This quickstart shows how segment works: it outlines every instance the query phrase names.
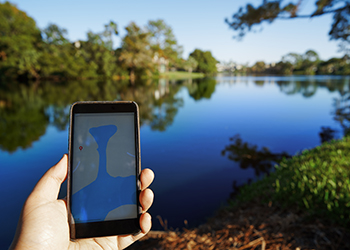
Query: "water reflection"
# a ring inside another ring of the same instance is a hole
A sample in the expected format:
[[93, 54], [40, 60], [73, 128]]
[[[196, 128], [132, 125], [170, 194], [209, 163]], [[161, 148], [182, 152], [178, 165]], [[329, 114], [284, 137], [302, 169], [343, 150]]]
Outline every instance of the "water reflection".
[[350, 107], [349, 103], [350, 99], [350, 94], [349, 85], [347, 85], [347, 89], [345, 90], [340, 91], [340, 95], [339, 97], [334, 99], [334, 105], [333, 103], [334, 109], [333, 113], [334, 115], [334, 120], [335, 120], [340, 123], [341, 126], [343, 130], [343, 134], [345, 135], [349, 135], [350, 133]]
[[40, 96], [36, 94], [37, 90], [34, 86], [30, 87], [22, 85], [16, 87], [12, 86], [6, 90], [2, 89], [0, 93], [1, 106], [0, 111], [0, 149], [5, 151], [12, 152], [16, 151], [18, 148], [25, 149], [31, 146], [33, 141], [38, 140], [46, 132], [46, 128], [49, 123], [49, 120], [44, 111], [45, 107], [44, 102]]
[[188, 91], [191, 97], [195, 100], [199, 100], [203, 98], [210, 99], [212, 95], [215, 91], [215, 87], [217, 82], [216, 79], [212, 78], [206, 78], [202, 79], [195, 79], [190, 81], [187, 86]]
[[10, 152], [13, 152], [20, 148], [25, 149], [31, 146], [33, 142], [38, 140], [46, 132], [46, 128], [49, 124], [62, 131], [66, 129], [69, 122], [69, 108], [71, 104], [77, 101], [101, 100], [105, 101], [124, 100], [133, 100], [137, 102], [140, 107], [140, 116], [141, 124], [149, 124], [153, 130], [164, 131], [173, 121], [179, 107], [183, 106], [183, 100], [175, 95], [180, 89], [181, 83], [171, 83], [167, 80], [162, 80], [158, 83], [153, 81], [146, 81], [136, 87], [129, 86], [128, 82], [118, 81], [97, 81], [89, 80], [87, 81], [70, 81], [66, 83], [61, 83], [43, 82], [34, 86], [29, 86], [25, 84], [13, 83], [1, 88], [0, 97], [0, 149]]
[[319, 134], [321, 141], [321, 143], [328, 142], [334, 139], [335, 137], [335, 132], [336, 134], [337, 130], [335, 130], [329, 127], [321, 127], [321, 132]]
[[[344, 135], [350, 132], [350, 110], [348, 102], [350, 98], [349, 77], [330, 77], [326, 76], [300, 77], [228, 77], [222, 76], [217, 78], [193, 79], [178, 81], [165, 79], [141, 81], [131, 87], [128, 81], [100, 81], [94, 80], [59, 82], [38, 82], [34, 84], [6, 83], [0, 84], [0, 149], [10, 152], [14, 152], [19, 148], [25, 149], [29, 147], [43, 135], [45, 134], [46, 128], [49, 124], [62, 131], [66, 129], [69, 121], [69, 107], [74, 101], [102, 100], [106, 101], [121, 100], [134, 100], [140, 105], [140, 124], [148, 124], [153, 131], [165, 131], [174, 121], [180, 107], [184, 105], [184, 100], [176, 95], [184, 85], [193, 100], [210, 99], [215, 91], [218, 80], [222, 84], [231, 84], [243, 83], [248, 84], [251, 80], [256, 86], [261, 86], [273, 84], [278, 86], [280, 91], [288, 95], [300, 94], [306, 98], [314, 96], [318, 89], [325, 88], [330, 92], [339, 92], [339, 97], [334, 100], [333, 114], [335, 119], [342, 126]], [[334, 137], [333, 129], [320, 131], [321, 141], [329, 140], [329, 136]]]
[[340, 92], [344, 91], [348, 93], [349, 89], [350, 77], [338, 76], [280, 76], [282, 77], [274, 76], [261, 76], [257, 77], [249, 76], [235, 77], [222, 75], [216, 78], [221, 82], [225, 84], [233, 85], [238, 84], [247, 84], [250, 82], [254, 82], [256, 86], [263, 86], [267, 84], [278, 85], [282, 92], [288, 95], [301, 94], [305, 97], [310, 97], [316, 94], [317, 90], [320, 88], [327, 88], [331, 92], [337, 91]]
[[150, 115], [147, 120], [143, 121], [149, 125], [152, 130], [165, 131], [167, 127], [171, 125], [173, 122], [179, 108], [183, 106], [183, 99], [176, 96], [176, 94], [179, 90], [181, 86], [181, 82], [178, 83], [174, 81], [170, 82], [166, 79], [160, 79], [158, 83], [155, 87], [153, 91], [154, 95], [154, 100], [153, 98], [152, 106], [149, 106], [149, 113]]
[[303, 96], [307, 98], [312, 96], [316, 93], [318, 85], [314, 82], [303, 82], [299, 81], [287, 82], [289, 83], [279, 81], [276, 83], [280, 86], [280, 90], [286, 94], [289, 95], [293, 95], [299, 93], [303, 95]]
[[330, 92], [338, 91], [339, 93], [349, 88], [349, 78], [340, 77], [318, 76], [310, 77], [292, 77], [290, 81], [276, 81], [276, 84], [279, 85], [281, 91], [287, 95], [302, 94], [305, 98], [312, 97], [316, 93], [319, 88], [326, 88]]
[[[182, 227], [184, 218], [188, 220], [190, 226], [202, 222], [204, 218], [210, 216], [227, 198], [232, 189], [232, 181], [236, 187], [273, 169], [273, 165], [282, 157], [280, 152], [285, 151], [292, 155], [306, 148], [314, 147], [320, 144], [320, 139], [325, 140], [347, 131], [350, 126], [349, 91], [349, 77], [229, 77], [221, 76], [217, 78], [179, 81], [163, 79], [138, 82], [132, 87], [128, 82], [98, 81], [40, 82], [33, 86], [11, 83], [0, 85], [0, 156], [3, 167], [0, 176], [4, 200], [8, 201], [6, 206], [1, 207], [2, 221], [6, 232], [0, 238], [11, 239], [22, 204], [39, 177], [58, 159], [59, 155], [67, 152], [67, 130], [70, 103], [81, 100], [134, 100], [140, 105], [142, 156], [142, 166], [152, 168], [156, 173], [156, 180], [152, 185], [157, 197], [150, 211], [153, 216], [161, 215], [163, 219], [167, 219], [171, 227]], [[233, 135], [237, 133], [241, 135], [228, 140]], [[161, 229], [154, 220], [155, 229]]]
[[273, 153], [266, 147], [262, 147], [260, 150], [257, 145], [250, 144], [242, 140], [239, 134], [238, 134], [230, 138], [231, 143], [224, 148], [221, 153], [223, 156], [227, 156], [231, 160], [239, 163], [240, 167], [243, 169], [253, 168], [256, 176], [260, 176], [262, 174], [268, 174], [276, 163], [278, 163], [284, 158], [289, 158], [290, 156], [287, 152], [277, 153]]

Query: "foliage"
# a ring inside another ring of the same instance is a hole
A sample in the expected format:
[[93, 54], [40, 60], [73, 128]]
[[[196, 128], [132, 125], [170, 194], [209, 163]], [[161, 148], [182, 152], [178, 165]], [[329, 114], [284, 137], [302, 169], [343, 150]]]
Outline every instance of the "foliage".
[[146, 31], [143, 30], [133, 22], [125, 28], [127, 33], [122, 41], [121, 52], [120, 50], [119, 60], [126, 66], [130, 73], [130, 78], [133, 83], [135, 80], [135, 71], [140, 71], [144, 73], [149, 74], [154, 70], [154, 66], [152, 62], [152, 54], [150, 49], [150, 45], [149, 38], [150, 34]]
[[292, 53], [292, 52], [287, 54], [282, 57], [281, 61], [275, 64], [271, 64], [269, 65], [262, 61], [256, 62], [253, 66], [248, 68], [248, 72], [252, 73], [267, 74], [290, 75], [294, 74], [299, 75], [316, 75], [314, 74], [323, 75], [348, 75], [350, 72], [350, 65], [348, 55], [341, 58], [332, 58], [326, 61], [321, 61], [316, 51], [311, 50], [307, 50], [304, 54]]
[[277, 19], [311, 18], [326, 14], [333, 14], [333, 22], [329, 34], [331, 39], [349, 42], [350, 34], [348, 31], [350, 27], [350, 20], [349, 16], [350, 12], [350, 2], [347, 0], [315, 0], [315, 10], [311, 13], [304, 15], [300, 14], [302, 0], [295, 3], [284, 0], [263, 0], [259, 6], [255, 7], [249, 3], [243, 8], [242, 6], [237, 12], [233, 14], [231, 21], [227, 19], [225, 21], [233, 30], [238, 31], [238, 38], [242, 38], [247, 32], [251, 31], [253, 27], [260, 25], [265, 22], [271, 23]]
[[150, 20], [147, 25], [146, 29], [150, 34], [150, 43], [153, 54], [157, 54], [159, 58], [160, 57], [165, 57], [169, 62], [169, 67], [177, 67], [180, 59], [181, 59], [182, 50], [182, 46], [179, 46], [176, 39], [171, 27], [165, 23], [163, 19], [159, 19], [155, 21]]
[[330, 58], [329, 60], [325, 61], [321, 61], [318, 65], [318, 74], [322, 74], [327, 75], [325, 74], [344, 75], [349, 75], [350, 73], [350, 66], [348, 60], [348, 59], [346, 56], [342, 58]]
[[[77, 53], [80, 57], [81, 54], [85, 59], [86, 62], [90, 62], [94, 64], [96, 68], [96, 73], [98, 76], [111, 77], [116, 74], [117, 70], [117, 59], [115, 56], [115, 52], [113, 49], [112, 34], [118, 35], [117, 26], [112, 20], [109, 24], [105, 25], [105, 29], [103, 32], [99, 33], [88, 32], [88, 38], [86, 42], [82, 42], [81, 49], [77, 47]], [[80, 49], [81, 53], [78, 53]]]
[[255, 73], [263, 73], [265, 71], [266, 67], [266, 66], [265, 62], [261, 61], [256, 62], [251, 68], [251, 71]]
[[198, 62], [191, 56], [188, 57], [188, 58], [183, 64], [184, 69], [188, 71], [190, 73], [192, 73], [193, 69], [194, 69], [198, 66]]
[[40, 65], [40, 69], [39, 73], [40, 77], [49, 78], [53, 78], [62, 77], [67, 78], [92, 77], [96, 77], [97, 64], [88, 63], [88, 62], [79, 48], [69, 42], [66, 37], [67, 31], [54, 24], [51, 24], [43, 30], [43, 42], [40, 47], [41, 55], [38, 60], [38, 64]]
[[[113, 36], [118, 35], [117, 23], [111, 21], [105, 25], [103, 31], [96, 33], [91, 31], [87, 33], [87, 39], [71, 42], [67, 37], [67, 30], [55, 24], [50, 24], [42, 30], [37, 27], [35, 21], [25, 13], [9, 2], [0, 3], [0, 74], [3, 79], [9, 79], [19, 78], [28, 80], [41, 78], [48, 79], [74, 79], [101, 78], [118, 79], [130, 76], [131, 82], [135, 82], [136, 76], [146, 75], [150, 77], [158, 74], [157, 66], [162, 66], [162, 70], [168, 71], [169, 66], [173, 69], [182, 68], [182, 46], [178, 45], [171, 27], [162, 20], [149, 21], [145, 29], [142, 29], [133, 22], [126, 27], [127, 34], [122, 39], [122, 43], [120, 48], [115, 49], [113, 45]], [[194, 59], [189, 63], [194, 66]], [[156, 61], [156, 57], [164, 61]]]
[[275, 66], [275, 71], [277, 74], [286, 75], [292, 75], [293, 73], [293, 64], [289, 62], [285, 62], [282, 61], [278, 62]]
[[42, 31], [43, 35], [43, 41], [48, 44], [60, 45], [67, 44], [69, 43], [68, 39], [65, 37], [67, 34], [68, 33], [67, 30], [59, 27], [55, 24], [49, 24], [47, 28], [46, 28]]
[[37, 77], [39, 68], [38, 61], [40, 54], [38, 50], [39, 43], [41, 42], [41, 32], [36, 26], [35, 21], [24, 12], [19, 10], [13, 5], [8, 2], [0, 3], [0, 32], [1, 36], [0, 43], [0, 75], [7, 77], [15, 77], [20, 76], [26, 78], [30, 78]]
[[350, 138], [346, 137], [338, 141], [327, 142], [311, 150], [306, 150], [290, 159], [285, 159], [276, 167], [276, 171], [263, 179], [242, 188], [238, 200], [242, 201], [246, 201], [259, 196], [263, 198], [266, 202], [271, 201], [276, 201], [286, 206], [296, 205], [301, 209], [309, 211], [311, 215], [321, 216], [325, 216], [341, 223], [349, 225], [350, 221], [350, 170], [349, 166], [350, 158]]
[[197, 49], [196, 49], [189, 55], [196, 60], [198, 64], [195, 71], [198, 72], [200, 72], [209, 75], [215, 74], [217, 72], [217, 68], [216, 67], [217, 61], [212, 55], [210, 51], [204, 51]]

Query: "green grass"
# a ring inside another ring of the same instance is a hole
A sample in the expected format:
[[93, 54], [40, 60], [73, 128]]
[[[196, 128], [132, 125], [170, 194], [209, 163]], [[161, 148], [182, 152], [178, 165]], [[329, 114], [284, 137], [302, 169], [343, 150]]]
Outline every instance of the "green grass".
[[241, 190], [237, 198], [237, 203], [248, 201], [258, 197], [264, 202], [274, 201], [286, 207], [291, 206], [297, 206], [301, 209], [308, 211], [311, 216], [320, 216], [331, 219], [344, 225], [350, 226], [350, 136], [343, 139], [322, 144], [322, 145], [313, 149], [304, 151], [299, 155], [295, 156], [290, 159], [283, 159], [280, 164], [276, 167], [276, 171], [267, 176], [261, 180], [249, 185], [244, 186]]
[[182, 79], [186, 79], [193, 78], [191, 79], [198, 78], [203, 78], [205, 75], [201, 73], [191, 73], [182, 71], [178, 71], [172, 72], [169, 71], [169, 72], [162, 73], [160, 74], [160, 78], [166, 78], [178, 80]]

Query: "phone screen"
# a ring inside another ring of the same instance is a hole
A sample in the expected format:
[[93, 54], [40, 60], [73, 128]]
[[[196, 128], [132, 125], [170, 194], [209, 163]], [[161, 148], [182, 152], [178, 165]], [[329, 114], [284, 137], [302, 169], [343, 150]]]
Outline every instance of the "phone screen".
[[137, 218], [138, 214], [137, 189], [137, 169], [136, 162], [137, 146], [135, 140], [135, 112], [112, 112], [110, 113], [74, 113], [73, 131], [71, 141], [71, 192], [70, 205], [71, 213], [75, 223], [85, 223], [107, 221], [130, 219]]

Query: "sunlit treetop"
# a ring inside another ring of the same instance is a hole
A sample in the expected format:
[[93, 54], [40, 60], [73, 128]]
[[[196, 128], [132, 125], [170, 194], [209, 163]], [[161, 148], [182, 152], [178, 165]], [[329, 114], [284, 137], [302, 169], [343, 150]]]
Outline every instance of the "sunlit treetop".
[[265, 22], [271, 23], [277, 19], [313, 18], [314, 17], [329, 14], [333, 15], [333, 22], [329, 31], [330, 39], [338, 40], [345, 42], [350, 42], [350, 0], [319, 0], [315, 1], [315, 8], [311, 13], [305, 14], [300, 14], [301, 10], [301, 4], [306, 0], [300, 0], [292, 2], [283, 0], [263, 0], [260, 6], [255, 7], [251, 4], [248, 3], [245, 7], [241, 7], [236, 13], [234, 13], [231, 20], [227, 19], [225, 21], [232, 29], [238, 32], [238, 34], [235, 38], [240, 39], [245, 36], [247, 32], [252, 31], [252, 28], [260, 25]]
[[6, 37], [20, 35], [34, 35], [38, 38], [41, 38], [40, 31], [36, 26], [34, 19], [30, 17], [24, 12], [20, 10], [14, 5], [8, 2], [0, 3], [0, 33], [1, 37]]

